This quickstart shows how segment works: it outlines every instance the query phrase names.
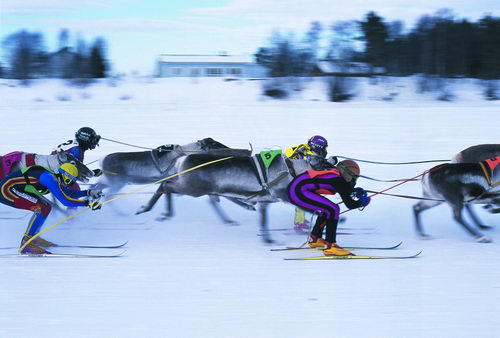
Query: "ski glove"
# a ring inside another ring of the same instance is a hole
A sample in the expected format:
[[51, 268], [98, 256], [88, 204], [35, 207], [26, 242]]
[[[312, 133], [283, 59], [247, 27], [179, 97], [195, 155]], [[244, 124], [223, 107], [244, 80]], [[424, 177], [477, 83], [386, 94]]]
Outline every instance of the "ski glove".
[[101, 209], [102, 204], [97, 200], [89, 200], [85, 201], [85, 206], [87, 206], [91, 209], [93, 210], [97, 210]]
[[330, 157], [329, 157], [327, 161], [334, 166], [338, 164], [338, 162], [339, 162], [337, 157], [336, 156], [332, 156]]
[[354, 189], [355, 194], [358, 200], [360, 200], [362, 204], [362, 208], [363, 207], [367, 206], [370, 202], [370, 198], [367, 193], [363, 188], [362, 188], [359, 187]]
[[102, 175], [103, 173], [104, 172], [100, 169], [95, 169], [93, 170], [92, 170], [94, 174], [94, 177], [98, 177]]
[[98, 189], [90, 189], [88, 190], [87, 191], [87, 196], [91, 197], [93, 200], [98, 199], [102, 196], [103, 196], [103, 194], [102, 190]]

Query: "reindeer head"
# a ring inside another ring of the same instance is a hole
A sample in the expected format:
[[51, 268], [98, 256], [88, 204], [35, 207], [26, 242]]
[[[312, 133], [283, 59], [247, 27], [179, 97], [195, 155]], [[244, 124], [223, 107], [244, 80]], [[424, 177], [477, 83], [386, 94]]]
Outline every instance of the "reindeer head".
[[91, 170], [80, 161], [77, 159], [71, 154], [70, 154], [63, 152], [59, 152], [57, 155], [60, 164], [65, 163], [70, 163], [74, 165], [75, 165], [78, 170], [78, 175], [77, 180], [85, 183], [89, 181], [90, 178], [94, 176], [94, 174], [92, 170]]

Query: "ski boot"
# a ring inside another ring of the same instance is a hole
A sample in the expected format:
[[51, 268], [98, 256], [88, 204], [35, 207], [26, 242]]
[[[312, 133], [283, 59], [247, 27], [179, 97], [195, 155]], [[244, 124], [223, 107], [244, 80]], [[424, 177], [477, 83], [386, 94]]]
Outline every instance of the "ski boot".
[[308, 233], [310, 230], [310, 226], [309, 221], [305, 220], [302, 222], [294, 222], [294, 230], [296, 233], [303, 234]]
[[332, 243], [327, 249], [323, 250], [324, 255], [329, 256], [350, 256], [348, 255], [354, 256], [354, 254], [347, 250], [343, 248], [342, 248], [335, 243]]
[[314, 248], [322, 248], [326, 247], [327, 248], [331, 246], [332, 245], [323, 239], [324, 238], [313, 236], [315, 235], [310, 235], [310, 238], [308, 242], [309, 247]]
[[[32, 241], [26, 246], [22, 249], [21, 254], [50, 254], [52, 253], [39, 246], [33, 243], [35, 241]], [[21, 246], [25, 244], [25, 243], [32, 237], [28, 235], [24, 235], [21, 244]]]
[[304, 210], [297, 207], [295, 210], [294, 225], [294, 229], [296, 233], [304, 234], [309, 232], [310, 228], [309, 222], [305, 219], [305, 212]]
[[58, 245], [54, 243], [40, 237], [38, 237], [32, 241], [35, 245], [42, 247], [55, 247]]

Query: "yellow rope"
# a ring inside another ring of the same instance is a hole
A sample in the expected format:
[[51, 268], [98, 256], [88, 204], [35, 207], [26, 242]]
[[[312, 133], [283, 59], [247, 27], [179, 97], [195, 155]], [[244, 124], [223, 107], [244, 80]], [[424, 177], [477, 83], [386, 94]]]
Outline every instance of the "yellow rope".
[[[204, 163], [185, 170], [156, 181], [152, 183], [144, 185], [132, 191], [106, 201], [99, 205], [104, 205], [118, 199], [137, 192], [146, 188], [152, 185], [160, 183], [164, 181], [197, 169], [208, 165], [226, 160], [234, 157], [230, 156], [219, 159], [207, 162]], [[19, 253], [30, 243], [35, 239], [48, 231], [64, 222], [85, 212], [91, 209], [90, 208], [86, 208], [61, 220], [41, 231], [36, 234], [27, 241], [20, 247], [18, 251]]]

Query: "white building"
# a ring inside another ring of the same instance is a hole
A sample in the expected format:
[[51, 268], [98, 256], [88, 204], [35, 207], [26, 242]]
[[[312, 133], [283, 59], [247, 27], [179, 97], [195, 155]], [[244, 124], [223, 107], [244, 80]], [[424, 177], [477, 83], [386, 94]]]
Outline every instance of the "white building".
[[259, 78], [266, 77], [266, 69], [260, 65], [254, 63], [250, 57], [242, 56], [218, 55], [182, 55], [167, 54], [159, 56], [157, 73], [158, 77], [220, 77], [243, 78]]

